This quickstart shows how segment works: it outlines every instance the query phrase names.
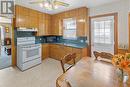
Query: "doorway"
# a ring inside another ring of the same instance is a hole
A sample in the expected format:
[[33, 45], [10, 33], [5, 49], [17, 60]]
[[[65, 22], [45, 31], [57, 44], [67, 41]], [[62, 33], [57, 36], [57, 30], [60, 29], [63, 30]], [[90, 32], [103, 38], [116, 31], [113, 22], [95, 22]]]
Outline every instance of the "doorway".
[[90, 50], [91, 54], [89, 55], [93, 56], [93, 51], [104, 52], [110, 53], [112, 54], [116, 54], [118, 49], [117, 34], [117, 13], [116, 15], [114, 14], [108, 14], [110, 15], [106, 14], [108, 15], [103, 15], [92, 17], [91, 18], [90, 23], [91, 21], [91, 26], [90, 24], [91, 29], [90, 32], [91, 32], [90, 36], [91, 34], [90, 39], [91, 40], [90, 42], [91, 48], [90, 46], [91, 52]]
[[0, 19], [1, 19], [0, 22], [0, 69], [3, 69], [8, 67], [12, 65], [12, 61], [11, 50], [11, 42], [12, 30], [12, 26], [10, 22], [9, 23], [9, 19], [11, 22], [11, 19], [1, 18]]

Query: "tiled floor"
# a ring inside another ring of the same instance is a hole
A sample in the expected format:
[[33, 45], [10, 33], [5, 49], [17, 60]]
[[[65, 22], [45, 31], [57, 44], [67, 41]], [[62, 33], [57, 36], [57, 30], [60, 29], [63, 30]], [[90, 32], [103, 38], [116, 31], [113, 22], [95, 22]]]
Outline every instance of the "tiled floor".
[[0, 58], [0, 70], [7, 67], [11, 66], [12, 60], [10, 55], [9, 57], [6, 53], [5, 55], [4, 48], [4, 46], [2, 46], [0, 51], [1, 51], [0, 55], [1, 53]]
[[62, 73], [62, 69], [59, 61], [52, 59], [47, 59], [43, 61], [42, 64], [39, 65], [23, 72], [22, 72], [18, 69], [16, 67], [14, 68], [12, 67], [1, 70], [0, 71], [0, 87], [55, 87], [55, 83], [57, 82], [55, 82], [58, 76], [60, 76]]

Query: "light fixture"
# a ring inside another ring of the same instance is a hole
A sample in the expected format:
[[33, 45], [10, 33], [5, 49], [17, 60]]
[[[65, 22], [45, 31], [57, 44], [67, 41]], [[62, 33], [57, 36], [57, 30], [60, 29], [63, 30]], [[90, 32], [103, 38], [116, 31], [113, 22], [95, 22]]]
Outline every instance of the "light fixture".
[[39, 6], [43, 8], [43, 7], [49, 10], [54, 10], [59, 8], [60, 6], [67, 7], [69, 6], [69, 4], [61, 1], [53, 0], [39, 0], [35, 2], [30, 2], [30, 4], [38, 4], [41, 5]]
[[41, 6], [39, 7], [44, 7], [42, 3], [38, 4]]
[[54, 8], [57, 9], [58, 9], [58, 5], [55, 5]]
[[48, 2], [45, 2], [43, 6], [44, 7], [49, 10], [53, 10], [59, 8], [57, 6], [52, 3]]

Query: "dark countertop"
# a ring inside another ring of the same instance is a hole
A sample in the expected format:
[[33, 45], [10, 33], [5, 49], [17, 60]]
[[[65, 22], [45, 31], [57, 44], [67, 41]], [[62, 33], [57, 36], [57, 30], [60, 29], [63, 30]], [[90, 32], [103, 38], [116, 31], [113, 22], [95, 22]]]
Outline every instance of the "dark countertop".
[[[85, 48], [89, 45], [86, 43], [70, 43], [58, 42], [55, 42], [51, 43], [41, 43], [44, 44], [54, 44], [67, 46], [77, 48], [82, 48], [80, 49]], [[36, 44], [38, 44], [37, 42]]]

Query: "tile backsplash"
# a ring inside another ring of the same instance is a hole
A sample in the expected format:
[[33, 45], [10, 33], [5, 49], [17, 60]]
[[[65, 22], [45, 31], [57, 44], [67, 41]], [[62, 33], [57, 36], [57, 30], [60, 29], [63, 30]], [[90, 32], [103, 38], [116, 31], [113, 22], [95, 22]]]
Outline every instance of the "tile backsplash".
[[31, 32], [23, 31], [19, 31], [15, 30], [15, 37], [15, 42], [18, 42], [16, 41], [17, 39], [16, 38], [19, 37], [33, 37], [34, 36], [36, 37], [36, 43], [71, 43], [82, 44], [86, 44], [87, 42], [87, 37], [78, 37], [77, 39], [73, 40], [67, 39], [63, 39], [63, 36], [50, 35], [48, 36], [36, 36], [35, 35], [35, 33]]
[[37, 36], [36, 39], [36, 43], [75, 43], [79, 44], [82, 43], [86, 43], [87, 41], [87, 37], [79, 37], [75, 40], [65, 39], [64, 40], [62, 36], [55, 36], [52, 35], [48, 36]]

